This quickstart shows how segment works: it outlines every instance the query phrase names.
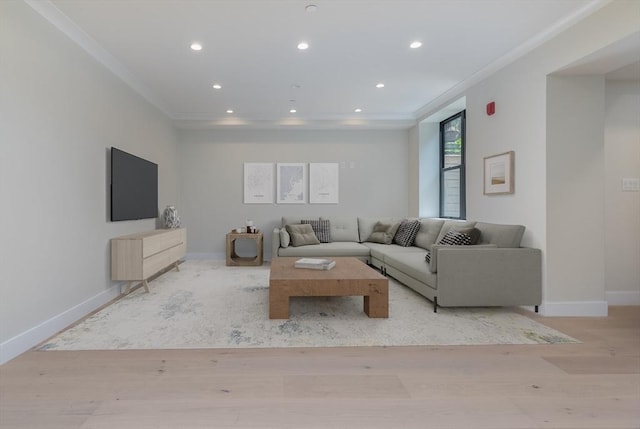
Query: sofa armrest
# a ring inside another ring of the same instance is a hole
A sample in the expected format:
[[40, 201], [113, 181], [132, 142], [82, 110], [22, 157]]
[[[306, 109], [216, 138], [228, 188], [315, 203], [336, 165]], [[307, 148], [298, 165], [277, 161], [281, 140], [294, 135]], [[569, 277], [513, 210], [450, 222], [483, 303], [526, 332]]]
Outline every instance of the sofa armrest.
[[472, 248], [475, 246], [451, 246], [438, 250], [437, 277], [438, 300], [442, 305], [461, 306], [470, 305], [481, 306], [540, 305], [542, 296], [542, 261], [540, 249], [522, 247], [518, 248]]
[[494, 248], [498, 247], [494, 244], [471, 245], [469, 246], [454, 246], [450, 245], [434, 244], [431, 248], [431, 253], [429, 265], [429, 269], [431, 273], [436, 273], [438, 265], [438, 254], [439, 250], [445, 248], [445, 249], [450, 248], [460, 248], [464, 247], [466, 249], [471, 249]]
[[279, 255], [279, 248], [281, 247], [280, 236], [280, 228], [274, 228], [272, 235], [272, 259], [278, 257]]

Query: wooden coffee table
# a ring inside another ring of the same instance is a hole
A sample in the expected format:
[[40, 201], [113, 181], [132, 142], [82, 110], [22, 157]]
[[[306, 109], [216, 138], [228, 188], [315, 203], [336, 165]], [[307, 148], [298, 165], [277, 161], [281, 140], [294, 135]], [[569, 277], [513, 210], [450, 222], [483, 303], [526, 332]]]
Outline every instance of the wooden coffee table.
[[294, 262], [300, 258], [290, 257], [276, 257], [271, 262], [269, 289], [269, 319], [289, 319], [289, 297], [294, 296], [364, 296], [364, 311], [370, 318], [388, 318], [388, 279], [384, 276], [358, 259], [346, 257], [333, 258], [336, 262], [336, 266], [332, 269], [327, 271], [310, 269], [294, 268]]

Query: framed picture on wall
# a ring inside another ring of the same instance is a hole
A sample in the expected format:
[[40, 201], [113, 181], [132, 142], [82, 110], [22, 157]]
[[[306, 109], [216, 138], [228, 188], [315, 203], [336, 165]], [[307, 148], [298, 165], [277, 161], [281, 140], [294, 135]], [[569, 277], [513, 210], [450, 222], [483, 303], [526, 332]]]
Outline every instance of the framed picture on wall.
[[309, 202], [313, 204], [337, 204], [339, 201], [339, 163], [309, 163]]
[[305, 204], [307, 200], [307, 168], [305, 163], [277, 163], [277, 204]]
[[244, 204], [270, 204], [274, 202], [273, 181], [273, 163], [244, 163]]
[[514, 151], [511, 151], [484, 158], [484, 195], [509, 194], [514, 193]]

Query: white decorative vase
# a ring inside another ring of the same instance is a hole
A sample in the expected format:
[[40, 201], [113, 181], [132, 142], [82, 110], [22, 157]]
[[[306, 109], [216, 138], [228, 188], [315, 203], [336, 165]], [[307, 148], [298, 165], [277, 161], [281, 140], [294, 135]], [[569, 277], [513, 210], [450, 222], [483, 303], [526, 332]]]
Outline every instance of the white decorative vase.
[[180, 219], [178, 215], [177, 210], [174, 206], [167, 206], [164, 211], [163, 215], [165, 228], [171, 229], [180, 227]]

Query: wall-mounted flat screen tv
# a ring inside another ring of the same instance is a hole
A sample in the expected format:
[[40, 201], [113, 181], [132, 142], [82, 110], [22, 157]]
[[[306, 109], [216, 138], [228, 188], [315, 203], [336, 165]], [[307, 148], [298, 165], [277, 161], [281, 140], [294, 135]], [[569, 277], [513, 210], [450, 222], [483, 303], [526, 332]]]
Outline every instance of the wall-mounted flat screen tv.
[[154, 218], [158, 217], [158, 165], [149, 161], [128, 153], [112, 146], [111, 151], [111, 221], [118, 221]]

